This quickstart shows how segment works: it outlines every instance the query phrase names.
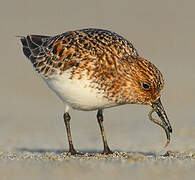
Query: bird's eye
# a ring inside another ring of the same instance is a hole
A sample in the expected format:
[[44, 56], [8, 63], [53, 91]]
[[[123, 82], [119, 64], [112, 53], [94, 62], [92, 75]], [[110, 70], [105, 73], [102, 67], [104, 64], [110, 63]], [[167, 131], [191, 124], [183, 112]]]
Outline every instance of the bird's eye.
[[143, 89], [145, 90], [149, 90], [150, 89], [150, 85], [148, 83], [142, 82], [141, 84]]

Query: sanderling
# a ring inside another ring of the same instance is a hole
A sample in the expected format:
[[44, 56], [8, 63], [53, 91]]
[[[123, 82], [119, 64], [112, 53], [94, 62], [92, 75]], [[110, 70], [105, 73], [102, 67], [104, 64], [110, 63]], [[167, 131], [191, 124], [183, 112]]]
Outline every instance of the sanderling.
[[[73, 145], [70, 128], [70, 120], [69, 109], [71, 108], [84, 111], [97, 110], [97, 118], [101, 132], [104, 148], [103, 154], [108, 154], [112, 153], [107, 143], [106, 137], [103, 124], [103, 109], [126, 104], [139, 104], [150, 105], [152, 109], [149, 114], [150, 120], [164, 128], [167, 136], [166, 147], [170, 140], [170, 134], [172, 130], [171, 126], [161, 102], [160, 97], [160, 93], [163, 88], [164, 84], [163, 78], [161, 72], [151, 63], [138, 55], [137, 51], [131, 43], [116, 33], [106, 30], [92, 29], [86, 29], [71, 31], [55, 36], [28, 35], [20, 38], [23, 45], [23, 51], [25, 55], [31, 62], [38, 73], [63, 102], [65, 106], [64, 120], [69, 144], [69, 151], [72, 155], [77, 153]], [[152, 117], [152, 112], [156, 112], [161, 120], [157, 120]]]

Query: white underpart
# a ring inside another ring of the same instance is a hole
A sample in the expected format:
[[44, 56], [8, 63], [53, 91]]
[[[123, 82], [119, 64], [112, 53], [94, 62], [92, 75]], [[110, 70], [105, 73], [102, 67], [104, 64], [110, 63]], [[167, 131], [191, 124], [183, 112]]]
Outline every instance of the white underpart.
[[117, 104], [116, 103], [108, 101], [108, 99], [104, 97], [103, 96], [103, 91], [101, 92], [97, 90], [99, 89], [88, 87], [92, 83], [84, 76], [83, 75], [82, 79], [69, 79], [70, 75], [70, 71], [67, 71], [60, 75], [57, 73], [51, 77], [46, 79], [44, 79], [50, 88], [58, 95], [65, 105], [67, 104], [68, 105], [74, 109], [89, 111], [90, 110], [103, 109], [109, 107], [115, 106]]

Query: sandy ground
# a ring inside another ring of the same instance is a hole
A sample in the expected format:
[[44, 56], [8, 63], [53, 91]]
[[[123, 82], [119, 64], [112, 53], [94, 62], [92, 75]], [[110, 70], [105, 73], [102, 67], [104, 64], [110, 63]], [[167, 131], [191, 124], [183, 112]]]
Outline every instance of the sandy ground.
[[159, 155], [155, 153], [127, 153], [123, 152], [119, 153], [115, 153], [112, 155], [100, 155], [99, 153], [93, 154], [89, 154], [87, 153], [81, 156], [71, 156], [66, 153], [53, 152], [39, 153], [22, 152], [14, 153], [10, 153], [0, 152], [0, 167], [1, 179], [6, 179], [16, 177], [19, 179], [64, 179], [120, 179], [131, 179], [129, 178], [138, 179], [145, 179], [151, 177], [158, 179], [184, 179], [186, 176], [189, 179], [194, 179], [194, 170], [195, 164], [192, 162], [195, 161], [195, 151], [188, 151], [183, 153], [177, 152], [172, 152], [170, 151], [163, 155]]
[[[186, 1], [174, 0], [157, 1], [153, 0], [143, 1], [116, 0], [84, 1], [40, 1], [36, 0], [30, 1], [23, 0], [13, 1], [2, 0], [0, 8], [0, 20], [1, 24], [0, 43], [1, 62], [0, 73], [0, 179], [4, 180], [11, 179], [17, 180], [26, 179], [86, 179], [144, 179], [148, 180], [152, 178], [165, 180], [184, 179], [193, 179], [195, 172], [195, 115], [194, 111], [195, 103], [195, 70], [194, 50], [195, 40], [195, 13], [194, 8], [195, 2], [191, 0]], [[71, 122], [73, 139], [76, 149], [85, 153], [83, 156], [70, 156], [66, 153], [68, 149], [66, 135], [62, 117], [65, 108], [54, 93], [49, 90], [44, 82], [32, 71], [32, 66], [22, 54], [21, 45], [16, 35], [37, 34], [53, 35], [67, 31], [87, 27], [93, 27], [109, 29], [117, 32], [132, 41], [141, 56], [147, 58], [161, 70], [165, 79], [165, 88], [162, 94], [162, 100], [174, 130], [168, 148], [164, 148], [166, 138], [163, 129], [149, 121], [148, 114], [150, 107], [135, 105], [127, 105], [105, 110], [105, 127], [110, 148], [117, 153], [111, 156], [104, 156], [100, 154], [102, 150], [102, 144], [98, 125], [96, 119], [96, 112], [87, 112], [71, 111]]]

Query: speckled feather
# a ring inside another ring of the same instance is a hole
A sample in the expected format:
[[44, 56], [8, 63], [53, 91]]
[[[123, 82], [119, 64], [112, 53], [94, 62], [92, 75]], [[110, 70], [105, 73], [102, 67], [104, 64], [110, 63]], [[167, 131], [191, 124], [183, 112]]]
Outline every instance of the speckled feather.
[[[113, 102], [117, 105], [130, 103], [143, 104], [150, 104], [160, 96], [160, 92], [164, 85], [162, 75], [158, 69], [151, 63], [145, 59], [140, 57], [132, 44], [121, 36], [113, 32], [99, 29], [82, 29], [84, 30], [70, 31], [53, 37], [47, 36], [31, 35], [21, 38], [23, 45], [23, 52], [31, 61], [37, 72], [45, 79], [51, 79], [57, 75], [60, 76], [67, 72], [70, 80], [73, 79], [81, 80], [85, 77], [90, 82], [87, 88], [95, 88], [100, 95], [103, 91], [104, 98], [111, 102]], [[150, 84], [150, 90], [144, 90], [141, 84], [143, 82]]]

